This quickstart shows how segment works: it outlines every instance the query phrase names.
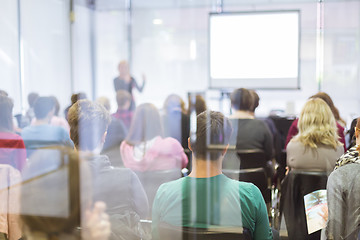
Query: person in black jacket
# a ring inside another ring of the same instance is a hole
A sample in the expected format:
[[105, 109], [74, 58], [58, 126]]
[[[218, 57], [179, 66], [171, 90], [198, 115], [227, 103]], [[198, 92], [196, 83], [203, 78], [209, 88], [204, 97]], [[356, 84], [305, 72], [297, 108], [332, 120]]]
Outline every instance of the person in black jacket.
[[144, 219], [148, 217], [149, 208], [146, 194], [136, 174], [129, 169], [112, 167], [107, 156], [99, 155], [106, 137], [106, 133], [110, 120], [109, 112], [101, 105], [87, 100], [80, 100], [73, 105], [69, 110], [68, 118], [69, 116], [70, 134], [75, 146], [79, 153], [86, 161], [90, 167], [93, 178], [93, 195], [94, 201], [102, 201], [106, 203], [107, 207], [107, 212], [110, 217], [111, 226], [112, 231], [110, 239], [138, 239], [145, 238], [145, 234], [140, 225], [140, 219]]

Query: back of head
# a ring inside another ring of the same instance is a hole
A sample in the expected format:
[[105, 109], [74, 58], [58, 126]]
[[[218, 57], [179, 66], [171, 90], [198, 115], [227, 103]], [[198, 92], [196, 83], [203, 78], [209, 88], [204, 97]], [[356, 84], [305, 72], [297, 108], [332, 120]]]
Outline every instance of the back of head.
[[0, 95], [0, 131], [13, 131], [13, 120], [12, 118], [13, 102], [9, 97], [2, 95]]
[[111, 108], [110, 101], [108, 98], [103, 96], [104, 97], [100, 97], [96, 99], [96, 102], [102, 105], [102, 107], [103, 105], [105, 109], [110, 112]]
[[259, 100], [260, 100], [259, 96], [256, 92], [255, 90], [249, 90], [252, 97], [252, 102], [253, 102], [252, 106], [250, 110], [251, 112], [255, 112], [256, 109], [259, 105]]
[[150, 140], [158, 136], [163, 136], [163, 129], [161, 120], [159, 112], [157, 108], [152, 104], [148, 103], [145, 103], [140, 105], [136, 108], [126, 140], [127, 143], [134, 145]]
[[207, 110], [206, 102], [203, 96], [199, 95], [196, 95], [195, 106], [195, 110], [197, 115]]
[[7, 98], [8, 94], [5, 90], [4, 90], [0, 89], [0, 96], [6, 96]]
[[311, 98], [319, 98], [326, 102], [327, 104], [330, 108], [334, 116], [337, 121], [341, 120], [340, 115], [338, 110], [335, 106], [331, 98], [327, 93], [323, 92], [318, 92], [318, 93], [310, 97]]
[[116, 100], [119, 108], [121, 108], [125, 106], [126, 104], [131, 102], [132, 98], [129, 92], [124, 90], [118, 90], [116, 93]]
[[330, 108], [326, 103], [326, 102], [319, 98], [312, 98], [307, 101], [302, 110], [300, 115], [298, 124], [299, 134], [295, 138], [295, 140], [299, 140], [301, 142], [306, 146], [313, 148], [317, 148], [317, 144], [322, 144], [330, 146], [336, 148], [339, 144], [337, 132], [336, 122]]
[[[23, 171], [22, 175], [24, 180], [21, 189], [21, 217], [30, 235], [35, 232], [49, 236], [65, 233], [72, 233], [80, 224], [80, 212], [81, 208], [80, 197], [80, 164], [78, 156], [73, 149], [62, 147], [43, 149], [34, 153], [29, 161], [31, 161]], [[86, 199], [83, 195], [82, 202]], [[91, 201], [88, 197], [86, 201]], [[85, 173], [82, 169], [81, 174]]]
[[71, 105], [75, 104], [78, 100], [85, 99], [87, 99], [87, 97], [85, 93], [79, 92], [81, 93], [72, 94], [71, 99]]
[[76, 148], [83, 151], [87, 150], [92, 151], [101, 145], [104, 135], [111, 120], [108, 112], [103, 106], [98, 103], [87, 100], [78, 100], [69, 110], [68, 116], [68, 120], [70, 127], [70, 136], [74, 143]]
[[184, 112], [184, 108], [185, 104], [181, 97], [175, 94], [172, 94], [168, 96], [165, 101], [164, 104], [163, 108], [164, 108], [166, 112], [176, 111], [180, 111]]
[[38, 97], [35, 101], [34, 105], [34, 109], [35, 117], [38, 119], [45, 119], [52, 110], [54, 110], [55, 106], [55, 102], [53, 98], [51, 97]]
[[36, 100], [39, 96], [39, 94], [34, 92], [32, 92], [28, 94], [28, 103], [30, 107], [34, 107], [34, 104]]
[[[230, 122], [222, 113], [214, 111], [205, 111], [200, 114], [197, 117], [196, 139], [191, 139], [191, 142], [190, 142], [192, 150], [196, 158], [200, 159], [213, 160], [217, 160], [220, 156], [225, 146], [228, 145], [229, 141], [232, 131], [232, 127]], [[213, 150], [209, 151], [209, 145], [218, 145], [215, 151]]]
[[233, 91], [230, 96], [231, 102], [232, 105], [235, 110], [250, 111], [252, 110], [253, 104], [253, 99], [251, 94], [249, 90], [245, 88], [240, 88]]

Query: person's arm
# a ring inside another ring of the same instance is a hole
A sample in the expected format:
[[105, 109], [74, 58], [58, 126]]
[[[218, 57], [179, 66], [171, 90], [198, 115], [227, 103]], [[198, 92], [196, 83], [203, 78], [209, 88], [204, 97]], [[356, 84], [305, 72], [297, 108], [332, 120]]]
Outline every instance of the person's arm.
[[269, 223], [266, 205], [261, 193], [259, 189], [254, 185], [252, 185], [252, 193], [255, 206], [255, 227], [253, 235], [253, 239], [256, 240], [268, 240], [273, 239], [273, 237], [271, 229]]
[[288, 144], [292, 138], [296, 135], [297, 135], [298, 131], [297, 125], [298, 121], [298, 119], [297, 119], [295, 120], [294, 120], [289, 129], [288, 132], [285, 145], [284, 148], [286, 149]]
[[131, 172], [131, 185], [130, 187], [132, 191], [132, 193], [134, 204], [135, 210], [139, 215], [141, 219], [145, 219], [148, 217], [149, 211], [149, 205], [148, 201], [147, 196], [141, 183], [136, 174], [132, 171]]
[[132, 77], [132, 87], [134, 87], [140, 92], [142, 92], [144, 88], [146, 80], [144, 74], [143, 77], [143, 81], [142, 86], [139, 86], [136, 80]]
[[327, 239], [331, 240], [340, 238], [341, 236], [344, 237], [343, 235], [344, 225], [346, 221], [345, 219], [344, 212], [345, 205], [342, 187], [343, 182], [339, 173], [337, 169], [328, 177], [327, 187], [327, 191], [328, 213], [328, 220], [326, 230]]

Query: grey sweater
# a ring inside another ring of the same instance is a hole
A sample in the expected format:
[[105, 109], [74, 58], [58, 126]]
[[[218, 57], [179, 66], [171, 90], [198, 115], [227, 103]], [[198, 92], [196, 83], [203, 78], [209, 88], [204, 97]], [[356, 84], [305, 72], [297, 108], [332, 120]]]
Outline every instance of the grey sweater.
[[328, 214], [328, 221], [326, 231], [327, 239], [357, 239], [353, 237], [349, 237], [359, 234], [360, 224], [360, 164], [356, 163], [351, 163], [340, 167], [332, 172], [329, 177], [327, 182]]

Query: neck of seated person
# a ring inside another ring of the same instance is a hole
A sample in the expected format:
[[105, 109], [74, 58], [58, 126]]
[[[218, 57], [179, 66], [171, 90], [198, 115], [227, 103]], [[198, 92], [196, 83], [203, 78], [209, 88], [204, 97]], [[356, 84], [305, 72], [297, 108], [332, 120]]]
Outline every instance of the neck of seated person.
[[220, 159], [215, 160], [197, 159], [193, 156], [192, 166], [192, 170], [190, 174], [189, 173], [189, 177], [198, 178], [207, 178], [216, 176], [222, 174], [222, 157], [220, 157]]
[[254, 114], [252, 112], [243, 110], [237, 110], [228, 118], [235, 119], [254, 119]]
[[52, 119], [47, 117], [43, 119], [35, 119], [35, 121], [31, 124], [35, 126], [42, 125], [50, 124], [50, 120]]

